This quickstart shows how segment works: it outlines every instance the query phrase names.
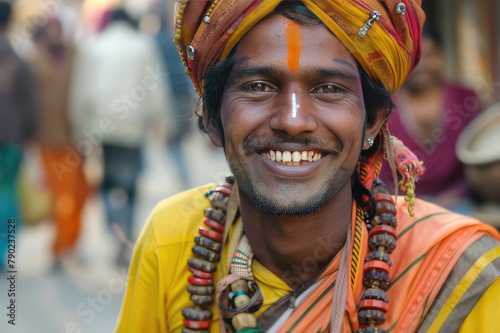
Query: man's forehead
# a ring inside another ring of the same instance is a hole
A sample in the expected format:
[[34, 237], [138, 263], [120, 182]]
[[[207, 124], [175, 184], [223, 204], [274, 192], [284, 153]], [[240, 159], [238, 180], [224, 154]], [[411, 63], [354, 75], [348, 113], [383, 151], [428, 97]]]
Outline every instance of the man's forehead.
[[311, 68], [311, 63], [319, 62], [330, 62], [334, 67], [343, 66], [358, 73], [356, 60], [334, 34], [323, 25], [301, 25], [281, 15], [272, 15], [255, 26], [241, 39], [236, 48], [234, 68], [259, 66], [267, 62], [273, 62], [279, 65], [284, 63], [288, 65], [290, 71], [294, 72], [305, 64]]

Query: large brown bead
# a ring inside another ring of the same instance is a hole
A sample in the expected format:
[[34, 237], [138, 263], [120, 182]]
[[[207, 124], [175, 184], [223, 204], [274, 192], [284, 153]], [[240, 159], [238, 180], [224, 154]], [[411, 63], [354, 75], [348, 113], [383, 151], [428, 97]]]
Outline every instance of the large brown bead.
[[209, 195], [209, 199], [213, 207], [217, 209], [225, 210], [227, 206], [229, 198], [227, 194], [216, 190]]
[[372, 195], [377, 195], [375, 194], [383, 193], [387, 194], [388, 192], [386, 185], [381, 181], [377, 178], [376, 178], [372, 186]]
[[394, 249], [396, 246], [396, 239], [391, 235], [387, 233], [379, 233], [381, 234], [376, 234], [369, 238], [369, 246], [371, 251], [379, 250], [377, 249], [382, 245], [387, 253], [391, 253]]
[[249, 292], [248, 283], [248, 281], [241, 279], [242, 280], [238, 280], [232, 283], [230, 287], [232, 292], [243, 291], [247, 293]]
[[386, 271], [371, 269], [373, 270], [368, 270], [364, 272], [363, 281], [364, 286], [367, 288], [372, 288], [374, 285], [383, 290], [387, 290], [390, 284], [390, 279]]
[[196, 305], [205, 306], [210, 304], [213, 303], [214, 299], [214, 297], [210, 295], [198, 295], [192, 294], [190, 298]]
[[194, 245], [196, 246], [192, 247], [192, 252], [202, 259], [205, 259], [212, 262], [218, 262], [220, 258], [220, 255], [214, 251], [208, 249], [199, 245]]
[[222, 244], [211, 239], [207, 237], [201, 236], [196, 236], [195, 238], [195, 242], [199, 245], [200, 245], [206, 248], [214, 251], [218, 253], [220, 253], [221, 252]]
[[234, 185], [235, 181], [235, 179], [233, 175], [232, 174], [228, 174], [225, 178], [225, 182], [230, 185]]
[[191, 258], [189, 259], [188, 260], [188, 265], [193, 268], [199, 270], [204, 271], [202, 272], [212, 273], [216, 270], [216, 266], [215, 264], [205, 260], [198, 258]]
[[384, 312], [380, 310], [374, 309], [364, 309], [359, 311], [358, 315], [359, 323], [362, 325], [379, 325], [383, 324], [386, 320], [386, 318]]
[[384, 200], [382, 201], [378, 201], [376, 204], [376, 215], [380, 215], [385, 213], [390, 214], [396, 215], [397, 211], [394, 204], [390, 202]]
[[388, 225], [395, 229], [396, 229], [397, 225], [397, 221], [394, 215], [394, 214], [387, 213], [383, 213], [379, 215], [375, 215], [373, 219], [369, 223], [374, 227], [375, 227], [379, 225]]
[[375, 260], [380, 260], [385, 262], [390, 266], [392, 266], [392, 262], [387, 252], [381, 252], [377, 250], [374, 251], [369, 253], [368, 253], [366, 257], [366, 261]]
[[253, 328], [257, 327], [257, 321], [256, 317], [252, 314], [248, 313], [242, 313], [235, 315], [232, 319], [232, 324], [236, 331], [245, 330], [243, 329]]
[[385, 292], [383, 290], [375, 288], [371, 288], [364, 291], [361, 297], [361, 300], [368, 299], [375, 299], [383, 301], [386, 303], [389, 303], [389, 298]]
[[190, 294], [203, 295], [208, 295], [212, 294], [215, 290], [215, 286], [205, 286], [193, 285], [189, 285], [187, 288], [188, 292], [192, 293]]
[[182, 310], [182, 314], [185, 318], [189, 320], [200, 321], [204, 321], [211, 320], [213, 316], [213, 314], [211, 310], [204, 308], [200, 306], [192, 306]]
[[206, 208], [208, 209], [205, 209], [204, 214], [206, 217], [214, 220], [222, 224], [224, 224], [225, 220], [224, 221], [225, 216], [225, 212], [219, 209], [210, 208]]

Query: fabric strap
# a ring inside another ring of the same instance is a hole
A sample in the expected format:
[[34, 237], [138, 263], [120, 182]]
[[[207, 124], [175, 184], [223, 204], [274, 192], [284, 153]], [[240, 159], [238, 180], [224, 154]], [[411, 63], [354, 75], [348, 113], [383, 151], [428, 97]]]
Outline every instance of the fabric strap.
[[337, 278], [337, 281], [333, 296], [332, 305], [332, 311], [330, 327], [330, 333], [338, 333], [342, 330], [343, 321], [346, 305], [347, 293], [349, 292], [348, 287], [348, 278], [350, 250], [351, 248], [350, 244], [351, 236], [351, 228], [349, 228], [344, 248], [343, 249], [342, 257]]

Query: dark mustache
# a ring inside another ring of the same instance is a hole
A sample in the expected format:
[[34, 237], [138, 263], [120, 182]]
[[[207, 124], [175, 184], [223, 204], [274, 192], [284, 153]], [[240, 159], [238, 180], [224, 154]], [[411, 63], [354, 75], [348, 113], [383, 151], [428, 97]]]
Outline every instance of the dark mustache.
[[323, 151], [333, 153], [338, 153], [343, 150], [343, 145], [339, 140], [334, 141], [318, 138], [299, 136], [291, 136], [285, 133], [270, 137], [258, 139], [253, 139], [250, 137], [246, 138], [243, 143], [243, 149], [246, 154], [248, 154], [263, 150], [267, 148], [274, 147], [287, 143], [299, 144], [303, 146], [305, 151], [308, 147], [319, 148]]

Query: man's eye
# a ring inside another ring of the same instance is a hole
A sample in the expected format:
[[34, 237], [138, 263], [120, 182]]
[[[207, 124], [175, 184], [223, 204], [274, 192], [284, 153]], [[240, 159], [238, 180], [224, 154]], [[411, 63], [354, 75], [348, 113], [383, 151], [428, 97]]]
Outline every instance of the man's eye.
[[328, 85], [324, 85], [315, 89], [314, 92], [319, 93], [330, 94], [339, 93], [343, 92], [343, 89], [335, 85], [327, 84]]
[[248, 85], [246, 88], [247, 91], [256, 92], [269, 92], [274, 91], [269, 85], [262, 83], [255, 83]]

